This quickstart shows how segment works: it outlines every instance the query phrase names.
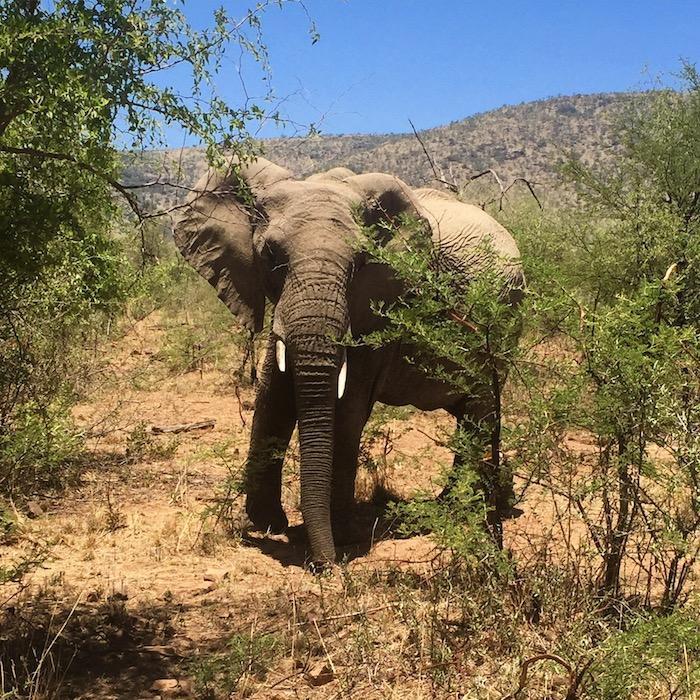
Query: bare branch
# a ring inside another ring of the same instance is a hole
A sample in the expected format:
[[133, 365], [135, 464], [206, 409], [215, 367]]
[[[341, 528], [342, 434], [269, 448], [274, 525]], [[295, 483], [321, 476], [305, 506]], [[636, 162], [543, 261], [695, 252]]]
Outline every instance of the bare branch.
[[500, 178], [497, 174], [493, 169], [489, 168], [476, 174], [469, 177], [469, 181], [474, 181], [486, 175], [491, 175], [497, 182], [501, 192], [504, 192], [504, 187], [502, 182]]
[[172, 433], [179, 434], [177, 433], [188, 432], [196, 430], [203, 430], [214, 429], [216, 422], [213, 418], [208, 420], [201, 421], [190, 423], [161, 426], [151, 425], [151, 432], [155, 434]]
[[[541, 210], [543, 209], [542, 203], [535, 193], [534, 186], [536, 184], [523, 177], [516, 177], [508, 186], [504, 186], [503, 182], [494, 169], [490, 168], [468, 177], [469, 183], [487, 175], [491, 175], [495, 180], [498, 185], [500, 193], [499, 196], [481, 203], [481, 208], [484, 209], [488, 205], [498, 201], [499, 205], [499, 212], [503, 207], [503, 202], [507, 197], [507, 193], [512, 187], [518, 183], [523, 183], [527, 188]], [[459, 194], [461, 188], [453, 181], [447, 180], [435, 160], [431, 155], [416, 129], [412, 121], [408, 119], [414, 135], [421, 147], [427, 159], [433, 173], [435, 181], [439, 182], [454, 193]]]
[[513, 186], [520, 182], [525, 184], [541, 210], [543, 209], [541, 202], [535, 193], [533, 185], [538, 183], [532, 183], [524, 177], [516, 177], [506, 188], [501, 179], [493, 169], [488, 169], [469, 177], [469, 181], [474, 181], [486, 175], [491, 175], [495, 180], [498, 185], [500, 192], [499, 196], [485, 201], [480, 204], [482, 209], [498, 200], [499, 206], [499, 211], [502, 211], [504, 199], [507, 199], [507, 194]]
[[144, 185], [126, 185], [116, 180], [100, 170], [68, 154], [31, 148], [22, 148], [0, 145], [0, 151], [11, 154], [55, 160], [73, 163], [79, 168], [98, 177], [122, 195], [137, 218], [140, 225], [148, 220], [158, 218], [172, 213], [187, 207], [190, 203], [183, 203], [174, 205], [165, 209], [147, 213], [143, 211], [138, 200], [130, 190], [161, 184], [170, 186], [191, 192], [196, 191], [202, 196], [207, 193], [206, 189], [202, 191], [175, 183], [155, 181]]
[[510, 186], [511, 187], [518, 182], [524, 183], [528, 189], [530, 193], [537, 203], [540, 210], [543, 210], [544, 208], [540, 200], [537, 196], [534, 190], [534, 185], [539, 183], [532, 183], [528, 180], [522, 177], [517, 177]]
[[578, 694], [578, 690], [585, 676], [589, 671], [592, 661], [590, 660], [577, 672], [572, 665], [560, 656], [549, 653], [541, 653], [526, 659], [522, 663], [519, 677], [518, 688], [512, 693], [504, 696], [502, 700], [518, 700], [526, 688], [528, 677], [528, 673], [530, 666], [539, 661], [548, 660], [556, 663], [564, 669], [568, 673], [569, 679], [569, 684], [565, 700], [576, 700]]
[[412, 121], [409, 119], [409, 124], [410, 124], [414, 135], [420, 144], [434, 175], [434, 179], [444, 185], [457, 195], [459, 192], [459, 187], [455, 184], [444, 179], [444, 175], [439, 170], [435, 162], [431, 156], [425, 144], [419, 135]]
[[199, 191], [192, 187], [191, 187], [167, 180], [162, 180], [158, 178], [147, 183], [133, 184], [128, 185], [122, 184], [122, 187], [127, 190], [143, 189], [160, 185], [161, 186], [184, 190], [188, 192]]

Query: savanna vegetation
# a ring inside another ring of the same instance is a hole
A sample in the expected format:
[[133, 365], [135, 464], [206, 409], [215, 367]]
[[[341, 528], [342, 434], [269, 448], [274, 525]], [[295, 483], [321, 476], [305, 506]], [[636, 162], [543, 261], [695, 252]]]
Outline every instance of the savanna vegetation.
[[[495, 424], [449, 438], [448, 421], [405, 409], [377, 408], [364, 435], [359, 493], [370, 522], [369, 540], [335, 569], [318, 575], [305, 570], [304, 544], [294, 526], [286, 541], [248, 536], [241, 528], [241, 484], [260, 339], [251, 339], [174, 251], [166, 221], [128, 175], [130, 154], [165, 144], [164, 124], [174, 124], [203, 142], [213, 164], [228, 150], [255, 151], [246, 127], [265, 116], [262, 106], [230, 107], [210, 91], [224, 51], [238, 45], [266, 72], [260, 5], [240, 22], [218, 12], [210, 29], [196, 32], [165, 2], [17, 2], [0, 3], [0, 217], [0, 697], [418, 697], [603, 699], [692, 698], [700, 692], [700, 614], [697, 587], [700, 517], [700, 79], [693, 65], [684, 65], [684, 87], [630, 100], [615, 128], [616, 155], [593, 165], [573, 152], [561, 159], [562, 205], [541, 209], [531, 197], [493, 198], [492, 212], [517, 236], [530, 287], [515, 319], [499, 304], [488, 276], [473, 283], [467, 298], [454, 298], [451, 280], [436, 272], [430, 251], [414, 245], [401, 254], [366, 246], [393, 266], [410, 291], [397, 305], [379, 310], [391, 320], [387, 332], [365, 343], [399, 338], [458, 361], [455, 384], [487, 372], [497, 408]], [[474, 465], [489, 459], [515, 493], [485, 504]], [[190, 71], [192, 99], [182, 97], [151, 78], [176, 66]], [[285, 506], [298, 514], [298, 457], [292, 448], [285, 467]], [[434, 500], [455, 453], [464, 463], [449, 499]], [[215, 429], [160, 433], [154, 429], [214, 418]], [[462, 197], [476, 197], [460, 173], [451, 172]], [[450, 171], [439, 149], [428, 143], [436, 160]], [[509, 341], [517, 327], [523, 334], [517, 349]]]
[[[217, 11], [210, 29], [194, 31], [180, 10], [164, 2], [53, 3], [50, 9], [33, 0], [1, 3], [0, 165], [3, 243], [0, 256], [0, 495], [17, 502], [38, 492], [64, 485], [71, 472], [66, 465], [78, 463], [82, 439], [71, 424], [70, 409], [85, 388], [98, 348], [128, 304], [147, 307], [176, 273], [162, 257], [160, 212], [144, 205], [139, 184], [125, 184], [120, 178], [129, 154], [162, 145], [166, 128], [175, 128], [203, 142], [211, 163], [221, 157], [222, 149], [252, 151], [246, 127], [267, 115], [254, 103], [232, 108], [211, 87], [225, 50], [237, 46], [251, 54], [264, 73], [268, 69], [260, 32], [261, 16], [269, 3], [262, 3], [239, 21]], [[190, 93], [184, 96], [165, 86], [169, 72], [176, 69], [190, 77]], [[178, 187], [176, 172], [171, 186]]]

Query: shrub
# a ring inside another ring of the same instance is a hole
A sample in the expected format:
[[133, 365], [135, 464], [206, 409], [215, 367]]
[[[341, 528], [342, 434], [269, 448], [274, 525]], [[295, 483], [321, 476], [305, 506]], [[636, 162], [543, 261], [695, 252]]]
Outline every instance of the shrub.
[[201, 697], [207, 698], [230, 697], [234, 694], [246, 698], [252, 691], [246, 681], [263, 680], [270, 666], [283, 650], [283, 644], [279, 637], [273, 634], [251, 634], [250, 635], [234, 634], [227, 641], [226, 650], [201, 657], [191, 665], [191, 672], [195, 680], [195, 685]]
[[602, 700], [625, 700], [629, 698], [660, 697], [662, 693], [669, 698], [691, 697], [700, 687], [700, 623], [697, 618], [681, 613], [675, 613], [667, 617], [640, 618], [632, 623], [629, 628], [612, 635], [599, 649], [600, 660], [591, 668], [595, 682], [589, 690], [590, 696]]

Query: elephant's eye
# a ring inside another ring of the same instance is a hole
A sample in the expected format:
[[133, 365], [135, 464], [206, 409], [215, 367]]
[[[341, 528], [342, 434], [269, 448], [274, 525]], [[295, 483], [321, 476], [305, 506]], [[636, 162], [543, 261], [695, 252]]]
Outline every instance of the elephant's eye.
[[284, 283], [288, 261], [287, 253], [276, 241], [268, 239], [263, 239], [256, 247], [258, 252], [259, 258], [262, 264], [264, 284], [268, 296], [273, 299], [277, 299], [281, 293]]
[[280, 246], [275, 241], [269, 240], [265, 240], [262, 244], [260, 251], [261, 258], [268, 264], [270, 271], [275, 271], [286, 265], [286, 256]]

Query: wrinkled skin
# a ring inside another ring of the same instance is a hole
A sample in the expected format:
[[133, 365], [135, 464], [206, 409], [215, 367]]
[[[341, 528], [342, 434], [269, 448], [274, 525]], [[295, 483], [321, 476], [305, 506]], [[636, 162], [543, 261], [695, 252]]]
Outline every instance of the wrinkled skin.
[[[197, 184], [174, 230], [175, 240], [186, 259], [215, 287], [221, 300], [252, 330], [261, 331], [266, 298], [275, 306], [273, 325], [258, 389], [245, 479], [247, 514], [258, 529], [282, 532], [288, 523], [280, 501], [282, 461], [294, 427], [298, 422], [301, 466], [301, 508], [315, 563], [335, 561], [334, 536], [348, 520], [354, 504], [354, 488], [361, 434], [376, 400], [392, 405], [413, 405], [426, 411], [444, 407], [461, 422], [488, 419], [492, 412], [489, 402], [456, 394], [449, 385], [429, 378], [403, 359], [406, 352], [393, 345], [382, 348], [344, 347], [339, 343], [350, 329], [355, 339], [382, 326], [370, 308], [370, 300], [394, 300], [402, 291], [385, 266], [365, 260], [353, 244], [360, 233], [357, 217], [365, 225], [396, 223], [394, 240], [400, 241], [399, 217], [407, 214], [422, 222], [425, 234], [455, 262], [473, 267], [485, 240], [499, 255], [499, 270], [511, 303], [519, 301], [524, 285], [517, 247], [505, 229], [482, 211], [435, 190], [412, 190], [397, 178], [382, 174], [356, 175], [342, 167], [299, 181], [285, 170], [261, 158], [243, 166], [232, 160], [226, 174], [210, 172]], [[340, 387], [347, 372], [345, 392]]]

